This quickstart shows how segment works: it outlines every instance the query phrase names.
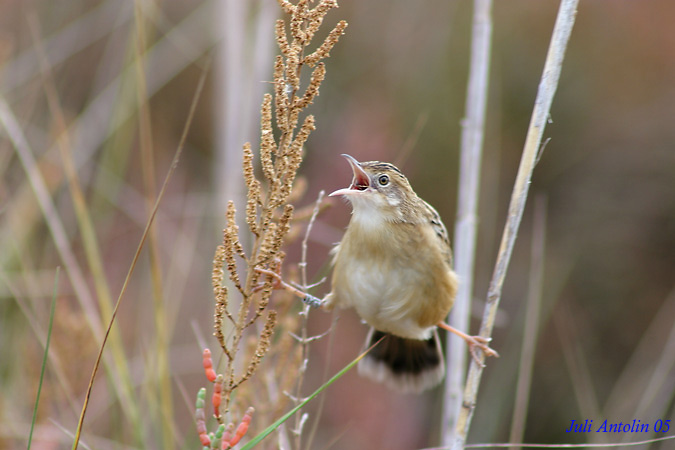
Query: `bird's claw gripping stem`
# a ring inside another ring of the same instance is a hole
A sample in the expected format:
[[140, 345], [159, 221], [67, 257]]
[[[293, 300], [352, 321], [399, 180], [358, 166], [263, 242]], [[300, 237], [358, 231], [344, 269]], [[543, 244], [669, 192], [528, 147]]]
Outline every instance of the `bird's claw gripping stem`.
[[310, 294], [305, 294], [305, 295], [302, 299], [303, 303], [313, 308], [319, 308], [324, 304], [324, 300], [314, 296]]
[[469, 347], [470, 352], [475, 362], [482, 367], [485, 367], [478, 354], [478, 350], [482, 351], [485, 358], [490, 357], [499, 357], [499, 354], [488, 345], [491, 339], [480, 336], [471, 336], [441, 321], [437, 326], [455, 334], [465, 340], [465, 341]]

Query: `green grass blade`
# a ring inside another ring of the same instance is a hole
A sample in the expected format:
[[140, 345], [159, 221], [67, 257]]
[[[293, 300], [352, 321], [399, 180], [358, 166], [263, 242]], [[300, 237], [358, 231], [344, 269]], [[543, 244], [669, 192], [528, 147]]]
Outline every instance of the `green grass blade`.
[[366, 350], [346, 366], [337, 373], [302, 402], [293, 408], [279, 419], [256, 436], [244, 446], [240, 450], [247, 450], [251, 449], [279, 427], [286, 421], [328, 387], [340, 378], [351, 369], [373, 348], [384, 338], [382, 338], [372, 346]]
[[39, 402], [46, 367], [52, 332], [53, 322], [55, 311], [56, 300], [59, 274], [59, 266], [56, 270], [54, 285], [52, 297], [47, 334], [44, 352], [38, 387], [31, 425], [30, 431], [28, 439], [27, 450], [30, 450], [34, 428], [36, 421]]

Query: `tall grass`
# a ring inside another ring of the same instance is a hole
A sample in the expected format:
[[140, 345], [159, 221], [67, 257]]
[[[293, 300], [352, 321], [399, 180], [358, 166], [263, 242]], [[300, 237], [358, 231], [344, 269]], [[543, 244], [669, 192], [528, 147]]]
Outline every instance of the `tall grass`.
[[[249, 231], [242, 145], [251, 141], [249, 168], [265, 189], [270, 180], [260, 162], [259, 108], [264, 92], [286, 91], [274, 76], [275, 18], [285, 17], [275, 1], [102, 2], [3, 2], [0, 11], [0, 294], [0, 448], [73, 446], [85, 399], [89, 399], [82, 423], [79, 448], [197, 448], [194, 397], [204, 381], [202, 348], [211, 348], [215, 369], [230, 377], [213, 330], [212, 252], [226, 228], [240, 227], [242, 250], [251, 256], [265, 239]], [[550, 146], [537, 166], [533, 186], [549, 194], [545, 227], [525, 213], [503, 296], [510, 301], [489, 304], [500, 359], [488, 363], [476, 398], [471, 427], [463, 442], [630, 442], [635, 436], [566, 436], [570, 418], [666, 420], [673, 417], [674, 313], [669, 227], [672, 180], [669, 86], [657, 82], [671, 70], [658, 49], [668, 48], [668, 34], [655, 24], [670, 18], [668, 6], [582, 3], [562, 81], [564, 94], [556, 97]], [[402, 168], [423, 198], [437, 206], [448, 225], [453, 217], [456, 155], [471, 23], [468, 3], [444, 2], [434, 5], [379, 1], [345, 2], [325, 20], [347, 17], [352, 27], [328, 61], [328, 76], [312, 109], [318, 125], [307, 142], [287, 203], [295, 206], [283, 250], [283, 277], [321, 294], [326, 286], [311, 287], [349, 215], [347, 208], [318, 206], [316, 191], [344, 186], [350, 175], [336, 164], [336, 155], [349, 150], [361, 159], [401, 160]], [[400, 396], [347, 373], [321, 392], [322, 401], [306, 402], [330, 375], [344, 369], [360, 350], [363, 327], [349, 312], [336, 319], [308, 312], [293, 299], [275, 290], [267, 307], [278, 313], [269, 348], [250, 378], [231, 392], [230, 410], [222, 409], [221, 424], [240, 424], [249, 405], [256, 407], [244, 441], [265, 428], [271, 433], [256, 445], [263, 448], [414, 448], [436, 444], [439, 429], [449, 431], [436, 396]], [[495, 3], [490, 86], [486, 111], [480, 190], [473, 223], [476, 240], [474, 296], [481, 297], [488, 285], [500, 216], [510, 216], [502, 191], [509, 193], [555, 12], [550, 4], [523, 0], [513, 4]], [[247, 372], [268, 318], [267, 310], [238, 339], [242, 358], [232, 366], [235, 377]], [[253, 309], [274, 280], [261, 276], [250, 284]], [[241, 299], [228, 276], [222, 284], [232, 295], [228, 310], [236, 316]], [[236, 255], [235, 264], [246, 285], [248, 262]], [[227, 223], [227, 202], [237, 198], [235, 222]], [[456, 259], [471, 240], [455, 237]], [[219, 426], [206, 399], [209, 431]], [[333, 26], [326, 24], [315, 34], [318, 46]], [[310, 69], [298, 77], [303, 89], [312, 82]], [[55, 272], [60, 265], [63, 276], [53, 295]], [[278, 207], [270, 222], [280, 223], [285, 210]], [[233, 339], [235, 327], [223, 327], [223, 339]], [[485, 102], [469, 96], [466, 111]], [[278, 144], [283, 132], [275, 126], [271, 134]], [[178, 148], [184, 149], [177, 165], [173, 159]], [[259, 203], [251, 216], [264, 217]], [[329, 339], [313, 339], [329, 328]], [[173, 175], [156, 203], [168, 173]], [[544, 392], [556, 406], [540, 401]], [[91, 374], [101, 349], [99, 370]], [[50, 332], [50, 306], [56, 305]], [[278, 105], [271, 101], [273, 124]], [[273, 257], [265, 268], [278, 269]]]
[[[147, 63], [159, 47], [147, 45], [144, 25], [152, 11], [136, 6], [132, 27], [125, 6], [118, 10], [122, 25], [129, 25], [130, 36], [127, 59], [104, 76], [113, 78], [112, 82], [91, 93], [93, 98], [79, 115], [73, 116], [52, 64], [75, 55], [101, 37], [100, 30], [90, 22], [109, 22], [102, 9], [111, 14], [110, 3], [104, 3], [45, 40], [36, 15], [28, 15], [32, 41], [31, 48], [9, 63], [9, 74], [21, 69], [26, 81], [37, 76], [36, 102], [45, 104], [45, 116], [32, 112], [35, 121], [44, 121], [53, 137], [53, 146], [32, 147], [38, 130], [21, 124], [13, 108], [22, 109], [25, 104], [15, 98], [13, 105], [2, 99], [2, 123], [24, 171], [26, 185], [37, 200], [54, 244], [53, 256], [48, 253], [51, 245], [39, 241], [42, 219], [31, 211], [31, 200], [22, 195], [12, 200], [6, 212], [17, 219], [3, 223], [3, 235], [12, 237], [4, 251], [6, 268], [18, 265], [27, 273], [54, 264], [62, 264], [71, 284], [57, 294], [65, 298], [56, 314], [48, 374], [53, 372], [60, 383], [52, 387], [48, 376], [44, 382], [50, 395], [41, 399], [36, 433], [30, 435], [38, 442], [70, 442], [77, 446], [85, 415], [95, 423], [105, 414], [108, 425], [119, 425], [107, 438], [146, 449], [160, 441], [163, 448], [171, 448], [178, 440], [172, 407], [173, 389], [168, 361], [169, 341], [166, 296], [158, 290], [164, 270], [156, 238], [153, 247], [153, 258], [146, 264], [155, 282], [155, 343], [147, 342], [150, 357], [132, 374], [129, 346], [114, 321], [142, 248], [123, 257], [124, 251], [132, 249], [125, 242], [116, 246], [129, 268], [116, 304], [110, 291], [121, 288], [110, 276], [117, 267], [112, 264], [110, 234], [120, 232], [106, 226], [105, 217], [119, 219], [118, 210], [126, 214], [123, 190], [137, 194], [133, 181], [124, 181], [133, 164], [128, 158], [135, 143], [125, 137], [138, 132], [142, 135], [138, 148], [142, 148], [146, 183], [141, 189], [150, 206], [141, 221], [151, 224], [157, 210], [153, 163], [152, 118], [147, 106], [150, 92], [157, 89], [156, 79], [146, 84]], [[37, 285], [28, 297], [17, 290], [25, 316], [36, 322], [33, 328], [41, 334], [41, 296]], [[82, 168], [95, 152], [103, 163], [84, 173]], [[23, 361], [15, 355], [27, 351], [15, 346], [7, 348], [7, 360]], [[46, 244], [44, 258], [34, 261], [26, 256], [40, 247]], [[115, 27], [107, 27], [102, 34], [112, 41], [117, 37]], [[87, 31], [83, 40], [70, 39], [74, 30]], [[182, 118], [187, 128], [194, 111], [194, 104]], [[123, 121], [137, 110], [137, 127]], [[84, 432], [84, 441], [98, 441], [97, 434]], [[105, 379], [96, 376], [99, 360], [103, 365]], [[74, 406], [81, 403], [85, 402], [78, 422]], [[139, 231], [131, 240], [144, 242], [145, 236]], [[187, 135], [186, 131], [175, 147], [181, 148]], [[92, 373], [88, 388], [84, 379], [87, 372]], [[44, 411], [61, 411], [61, 414], [45, 416]], [[145, 384], [139, 382], [141, 373], [148, 377]], [[143, 308], [141, 300], [137, 298], [134, 307]], [[139, 338], [143, 340], [151, 336], [145, 331]], [[92, 394], [94, 407], [87, 409]], [[17, 373], [28, 370], [19, 364]], [[101, 349], [97, 359], [93, 346]], [[21, 434], [10, 439], [23, 441]], [[67, 328], [69, 323], [77, 324], [77, 328]], [[16, 315], [10, 307], [5, 313]], [[128, 332], [131, 324], [122, 326]], [[8, 402], [17, 400], [7, 395]], [[67, 401], [62, 407], [58, 399]]]

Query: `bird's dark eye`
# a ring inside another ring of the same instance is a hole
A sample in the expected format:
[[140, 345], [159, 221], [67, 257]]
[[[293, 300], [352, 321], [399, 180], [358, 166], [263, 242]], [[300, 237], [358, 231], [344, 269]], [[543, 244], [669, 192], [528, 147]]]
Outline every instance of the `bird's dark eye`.
[[389, 182], [389, 177], [386, 175], [381, 175], [378, 177], [378, 181], [379, 185], [384, 186], [386, 186]]

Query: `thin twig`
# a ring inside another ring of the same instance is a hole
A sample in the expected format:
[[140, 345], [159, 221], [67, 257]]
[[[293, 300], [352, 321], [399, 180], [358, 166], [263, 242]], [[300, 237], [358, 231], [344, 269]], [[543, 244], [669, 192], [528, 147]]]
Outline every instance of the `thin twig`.
[[[301, 369], [298, 375], [298, 380], [296, 386], [296, 397], [301, 397], [303, 383], [309, 358], [309, 346], [310, 340], [307, 327], [310, 307], [308, 304], [303, 304], [302, 316], [301, 321], [300, 338], [302, 357]], [[309, 237], [315, 221], [320, 211], [320, 206], [326, 192], [321, 190], [318, 195], [311, 217], [308, 223], [302, 243], [302, 250], [300, 266], [301, 279], [303, 290], [306, 291], [307, 287], [307, 276], [306, 272], [307, 260], [307, 253]], [[293, 431], [296, 436], [296, 448], [300, 450], [301, 446], [302, 428], [306, 420], [304, 415], [299, 412], [296, 415], [295, 426]]]
[[[475, 0], [474, 5], [470, 70], [465, 109], [466, 116], [462, 123], [461, 151], [457, 213], [453, 243], [455, 247], [455, 269], [461, 281], [453, 309], [448, 322], [455, 328], [461, 330], [469, 329], [476, 243], [480, 169], [482, 157], [489, 77], [492, 25], [491, 16], [492, 0]], [[447, 342], [447, 375], [445, 380], [441, 440], [444, 444], [449, 445], [452, 439], [462, 399], [462, 387], [466, 370], [466, 346], [463, 341], [452, 339]]]
[[[17, 305], [25, 317], [33, 333], [38, 340], [43, 350], [47, 347], [47, 341], [49, 333], [47, 330], [43, 330], [38, 319], [35, 314], [36, 308], [29, 306], [19, 289], [13, 285], [6, 272], [0, 270], [0, 282], [4, 284], [9, 293], [11, 298], [15, 299]], [[72, 413], [77, 414], [79, 407], [79, 401], [73, 392], [71, 381], [64, 372], [64, 364], [58, 352], [53, 347], [47, 354], [50, 361], [50, 373], [55, 377]], [[60, 266], [57, 266], [57, 272], [60, 272]]]
[[[649, 444], [657, 442], [675, 439], [675, 435], [639, 441], [623, 443], [594, 444], [590, 443], [574, 444], [543, 444], [521, 443], [516, 444], [508, 443], [489, 443], [469, 444], [465, 445], [465, 448], [485, 448], [489, 449], [494, 448], [509, 448], [515, 445], [525, 448], [539, 448], [562, 449], [579, 448], [583, 449], [588, 448], [611, 448], [629, 446], [635, 446]], [[430, 447], [420, 450], [447, 450], [449, 447]]]
[[[324, 369], [321, 379], [325, 381], [329, 378], [330, 363], [333, 355], [333, 351], [335, 347], [336, 333], [332, 332], [336, 329], [337, 322], [339, 319], [338, 313], [334, 312], [332, 316], [330, 328], [325, 333], [328, 337], [328, 342], [326, 346]], [[305, 448], [310, 449], [315, 448], [312, 444], [319, 428], [320, 421], [326, 402], [326, 396], [322, 393], [319, 398], [319, 403], [315, 412], [315, 419], [308, 436]], [[331, 448], [330, 442], [324, 448]], [[336, 439], [340, 438], [336, 435]]]
[[319, 193], [309, 221], [306, 230], [302, 243], [301, 261], [299, 264], [301, 275], [301, 280], [303, 289], [307, 289], [309, 288], [306, 271], [307, 263], [307, 254], [309, 237], [315, 221], [320, 211], [321, 204], [325, 195], [325, 191], [321, 190]]
[[47, 334], [44, 351], [38, 386], [33, 413], [30, 430], [28, 438], [27, 450], [30, 450], [36, 421], [39, 403], [44, 380], [45, 369], [46, 369], [48, 359], [50, 343], [52, 334], [54, 317], [57, 300], [57, 292], [60, 269], [57, 265], [55, 276], [52, 298], [51, 302], [48, 327], [47, 328]]
[[[526, 202], [533, 170], [554, 95], [557, 88], [565, 52], [575, 19], [578, 0], [562, 0], [555, 25], [535, 103], [519, 168], [511, 198], [508, 215], [493, 276], [490, 284], [480, 332], [481, 336], [488, 339], [491, 335], [507, 270]], [[474, 361], [471, 365], [468, 375], [452, 448], [456, 450], [464, 448], [474, 410], [483, 367]]]

